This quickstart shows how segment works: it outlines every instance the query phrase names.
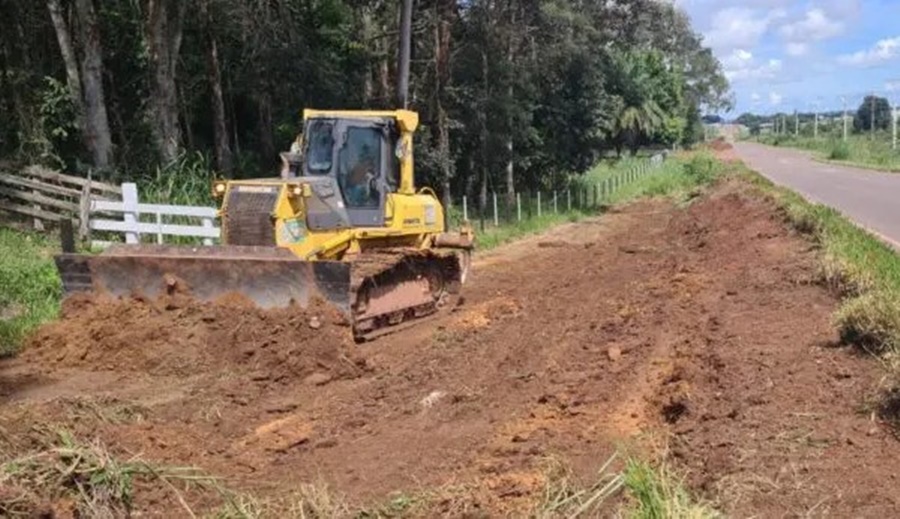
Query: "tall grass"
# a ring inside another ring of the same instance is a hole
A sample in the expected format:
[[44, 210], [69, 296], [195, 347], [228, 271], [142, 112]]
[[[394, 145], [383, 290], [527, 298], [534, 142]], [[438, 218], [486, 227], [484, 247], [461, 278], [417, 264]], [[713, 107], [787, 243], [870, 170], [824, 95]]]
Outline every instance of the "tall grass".
[[628, 516], [637, 519], [703, 519], [721, 517], [711, 506], [694, 500], [668, 465], [664, 463], [655, 465], [641, 459], [633, 458], [628, 460], [623, 475], [624, 485], [631, 500], [627, 506]]
[[0, 356], [7, 356], [17, 352], [22, 338], [41, 323], [54, 318], [58, 314], [61, 285], [52, 257], [57, 247], [46, 237], [36, 234], [18, 232], [8, 228], [0, 227]]
[[159, 166], [154, 172], [143, 177], [139, 181], [139, 190], [142, 202], [180, 205], [211, 206], [215, 205], [212, 195], [211, 186], [216, 177], [211, 165], [209, 157], [199, 152], [183, 152], [175, 160], [163, 166]]

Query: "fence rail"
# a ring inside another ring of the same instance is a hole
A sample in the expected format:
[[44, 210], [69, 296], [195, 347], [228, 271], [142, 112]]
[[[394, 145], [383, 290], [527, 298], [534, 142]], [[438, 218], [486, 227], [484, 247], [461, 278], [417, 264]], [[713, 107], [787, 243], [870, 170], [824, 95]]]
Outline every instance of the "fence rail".
[[[19, 176], [0, 172], [0, 209], [35, 218], [36, 222], [58, 222], [62, 220], [76, 220], [79, 224], [79, 238], [84, 241], [91, 239], [92, 232], [107, 240], [91, 240], [92, 245], [103, 247], [120, 240], [110, 235], [124, 235], [124, 243], [135, 244], [151, 239], [160, 244], [165, 243], [165, 236], [200, 239], [205, 246], [221, 238], [221, 230], [215, 223], [219, 213], [215, 207], [183, 206], [139, 202], [137, 184], [130, 183], [114, 186], [86, 179], [64, 175], [38, 167], [28, 167]], [[468, 197], [462, 196], [461, 204], [448, 209], [454, 224], [459, 224], [459, 219], [479, 222], [482, 229], [521, 222], [545, 215], [594, 209], [610, 202], [615, 194], [629, 184], [653, 172], [665, 157], [657, 154], [652, 159], [593, 182], [580, 182], [563, 189], [498, 194], [490, 193], [489, 198], [472, 205]]]
[[[219, 239], [222, 231], [213, 224], [218, 213], [215, 207], [183, 206], [139, 203], [137, 185], [132, 183], [125, 183], [121, 185], [122, 201], [113, 201], [95, 200], [90, 204], [90, 230], [124, 234], [125, 242], [129, 244], [139, 244], [145, 235], [155, 236], [155, 241], [160, 244], [165, 242], [165, 236], [193, 237], [202, 239], [204, 245], [212, 245], [214, 239]], [[94, 217], [95, 213], [115, 213], [123, 215], [121, 220], [102, 219]], [[200, 224], [176, 223], [165, 222], [170, 217], [199, 220]], [[149, 215], [153, 217], [153, 222], [142, 222], [142, 217]], [[94, 245], [100, 246], [109, 245], [107, 241], [93, 241]]]
[[30, 166], [15, 174], [0, 171], [0, 210], [17, 215], [31, 218], [35, 229], [42, 230], [49, 224], [54, 224], [63, 219], [74, 220], [79, 223], [79, 235], [83, 240], [87, 235], [89, 230], [88, 223], [91, 200], [109, 200], [121, 197], [122, 189], [116, 186], [79, 177], [68, 175], [39, 166]]

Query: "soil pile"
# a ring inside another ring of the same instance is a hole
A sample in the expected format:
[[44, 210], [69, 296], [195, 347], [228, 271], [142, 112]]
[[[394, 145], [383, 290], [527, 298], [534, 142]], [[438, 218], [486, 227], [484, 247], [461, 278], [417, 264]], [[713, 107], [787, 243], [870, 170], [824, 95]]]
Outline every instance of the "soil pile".
[[733, 146], [723, 138], [720, 137], [710, 142], [709, 147], [716, 151], [725, 151], [733, 149]]
[[297, 307], [263, 310], [238, 295], [229, 295], [211, 303], [199, 302], [182, 293], [154, 300], [81, 295], [70, 297], [64, 304], [62, 319], [43, 327], [33, 336], [23, 354], [26, 360], [47, 370], [74, 367], [97, 371], [132, 371], [161, 375], [189, 375], [226, 371], [238, 373], [257, 381], [282, 382], [324, 372], [335, 378], [356, 374], [366, 363], [361, 358], [353, 359], [355, 354], [348, 326], [342, 315], [325, 303], [316, 303], [305, 309]]

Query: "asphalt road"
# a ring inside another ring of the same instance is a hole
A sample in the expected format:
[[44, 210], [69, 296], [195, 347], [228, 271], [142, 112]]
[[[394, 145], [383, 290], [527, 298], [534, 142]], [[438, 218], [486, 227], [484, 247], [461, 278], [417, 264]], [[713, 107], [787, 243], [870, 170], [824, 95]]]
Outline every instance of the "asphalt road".
[[771, 147], [753, 143], [741, 142], [735, 145], [736, 153], [748, 166], [778, 184], [791, 188], [809, 200], [834, 207], [858, 224], [877, 235], [896, 248], [900, 250], [900, 173], [885, 173], [864, 169], [833, 165], [815, 161], [810, 153], [792, 149]]

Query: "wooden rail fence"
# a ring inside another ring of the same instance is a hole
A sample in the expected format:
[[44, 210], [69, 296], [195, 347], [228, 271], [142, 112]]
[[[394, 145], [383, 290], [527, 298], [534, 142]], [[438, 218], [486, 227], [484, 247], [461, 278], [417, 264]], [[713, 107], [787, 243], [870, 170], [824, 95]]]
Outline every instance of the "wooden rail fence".
[[122, 189], [116, 186], [80, 177], [68, 175], [40, 166], [30, 166], [15, 174], [0, 171], [0, 210], [20, 216], [31, 217], [35, 229], [42, 230], [49, 224], [55, 224], [64, 218], [78, 222], [79, 235], [83, 240], [89, 233], [89, 214], [92, 201], [121, 199]]
[[33, 220], [34, 229], [43, 230], [64, 220], [73, 221], [77, 226], [79, 240], [86, 241], [94, 237], [107, 238], [90, 242], [101, 247], [122, 239], [115, 236], [124, 234], [124, 242], [130, 244], [141, 243], [149, 236], [152, 241], [163, 244], [166, 236], [199, 238], [204, 245], [212, 245], [220, 236], [220, 230], [215, 224], [217, 209], [212, 207], [183, 206], [147, 203], [140, 203], [136, 183], [126, 183], [116, 186], [84, 178], [67, 175], [39, 166], [30, 166], [16, 174], [0, 171], [0, 211]]

